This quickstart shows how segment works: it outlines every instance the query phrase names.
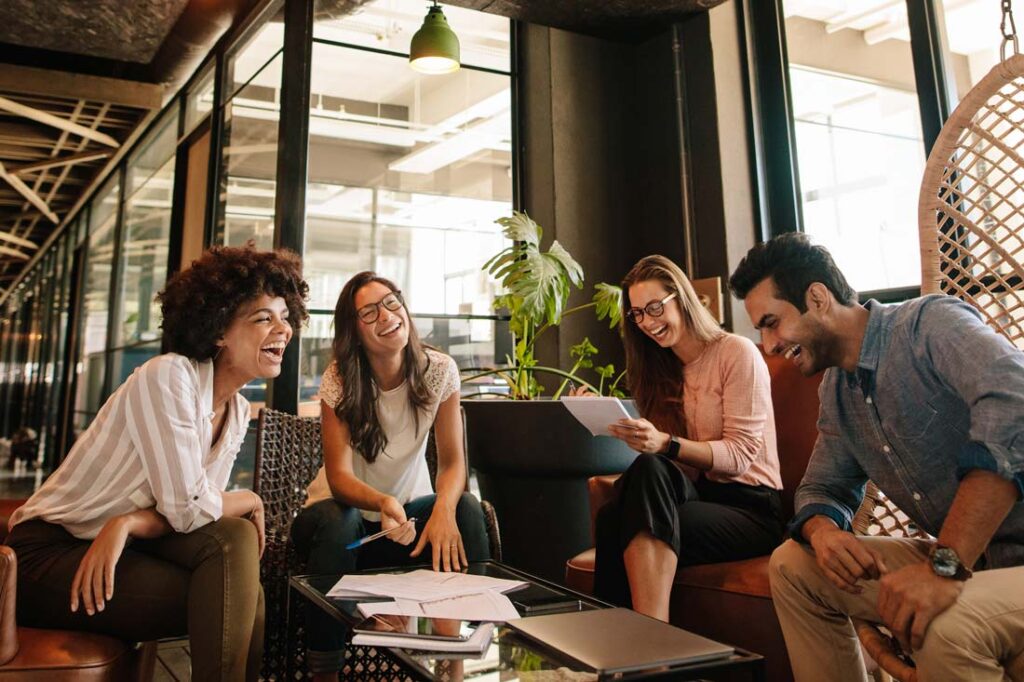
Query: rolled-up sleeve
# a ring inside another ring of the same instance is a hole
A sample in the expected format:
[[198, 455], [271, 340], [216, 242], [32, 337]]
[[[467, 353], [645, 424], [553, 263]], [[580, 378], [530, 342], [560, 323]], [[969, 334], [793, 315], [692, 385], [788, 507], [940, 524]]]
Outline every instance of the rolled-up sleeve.
[[734, 476], [744, 474], [754, 462], [765, 444], [765, 429], [768, 419], [768, 411], [772, 409], [770, 379], [767, 367], [753, 343], [742, 337], [729, 338], [731, 344], [722, 365], [722, 438], [708, 442], [712, 453], [712, 471]]
[[222, 514], [222, 492], [209, 481], [203, 466], [203, 453], [198, 412], [198, 386], [192, 375], [193, 370], [186, 359], [168, 357], [166, 361], [147, 363], [125, 384], [128, 431], [134, 447], [139, 454], [145, 474], [153, 491], [157, 510], [177, 532], [189, 532], [220, 518]]
[[[1024, 354], [984, 322], [975, 308], [953, 297], [945, 296], [932, 299], [920, 316], [916, 333], [925, 343], [920, 344], [939, 377], [964, 400], [970, 411], [969, 440], [957, 454], [957, 474], [960, 479], [973, 469], [987, 470], [1015, 483], [1018, 489], [1018, 500], [1024, 499]], [[950, 328], [957, 330], [955, 334], [949, 333]]]
[[[795, 493], [795, 514], [788, 528], [790, 536], [800, 542], [806, 542], [802, 534], [803, 525], [812, 517], [820, 515], [829, 517], [843, 530], [851, 530], [854, 515], [863, 498], [868, 477], [844, 444], [838, 426], [825, 416], [824, 408], [818, 423], [818, 436], [804, 476]], [[823, 382], [822, 391], [827, 390]]]

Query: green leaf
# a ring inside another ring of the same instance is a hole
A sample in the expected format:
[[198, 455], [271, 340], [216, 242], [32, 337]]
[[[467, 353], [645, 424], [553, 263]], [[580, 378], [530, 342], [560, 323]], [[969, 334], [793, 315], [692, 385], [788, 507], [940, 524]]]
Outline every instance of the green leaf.
[[622, 313], [622, 289], [618, 286], [602, 282], [596, 285], [593, 300], [597, 317], [601, 320], [609, 318], [609, 328], [614, 328], [619, 325]]
[[524, 212], [514, 211], [512, 216], [500, 218], [494, 221], [503, 228], [503, 233], [506, 238], [513, 241], [524, 242], [536, 247], [540, 243], [543, 229]]
[[582, 287], [583, 278], [584, 274], [582, 268], [562, 246], [561, 246], [557, 240], [553, 242], [551, 247], [546, 255], [551, 258], [559, 262], [563, 268], [570, 283], [578, 288]]
[[613, 364], [607, 364], [607, 365], [595, 367], [595, 370], [599, 376], [606, 380], [610, 379], [615, 376], [615, 369]]
[[584, 359], [597, 354], [598, 350], [586, 336], [582, 341], [574, 345], [570, 349], [570, 357]]

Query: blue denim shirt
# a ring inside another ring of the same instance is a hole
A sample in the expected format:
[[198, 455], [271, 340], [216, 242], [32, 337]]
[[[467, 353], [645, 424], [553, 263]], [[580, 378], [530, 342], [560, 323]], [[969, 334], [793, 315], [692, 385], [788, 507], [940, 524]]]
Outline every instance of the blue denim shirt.
[[[977, 309], [951, 296], [933, 295], [894, 305], [868, 301], [869, 318], [856, 370], [852, 373], [836, 368], [827, 369], [820, 387], [819, 434], [806, 473], [795, 495], [796, 514], [789, 528], [793, 537], [802, 540], [801, 527], [812, 515], [826, 515], [848, 531], [869, 478], [924, 531], [938, 536], [962, 478], [971, 469], [986, 469], [1015, 482], [1024, 496], [1024, 354], [983, 322]], [[1016, 503], [993, 537], [985, 553], [987, 568], [1024, 564], [1024, 504]]]

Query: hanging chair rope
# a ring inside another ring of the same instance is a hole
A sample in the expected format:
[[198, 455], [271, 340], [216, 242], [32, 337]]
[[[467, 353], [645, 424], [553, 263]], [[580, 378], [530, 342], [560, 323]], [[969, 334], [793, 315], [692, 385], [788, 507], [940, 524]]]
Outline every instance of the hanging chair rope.
[[1016, 33], [1016, 29], [1011, 6], [1011, 0], [1001, 0], [1002, 19], [1000, 24], [1000, 28], [1003, 39], [1000, 50], [1001, 60], [1006, 62], [1007, 58], [1006, 50], [1012, 42], [1014, 56], [1019, 54], [1018, 38]]

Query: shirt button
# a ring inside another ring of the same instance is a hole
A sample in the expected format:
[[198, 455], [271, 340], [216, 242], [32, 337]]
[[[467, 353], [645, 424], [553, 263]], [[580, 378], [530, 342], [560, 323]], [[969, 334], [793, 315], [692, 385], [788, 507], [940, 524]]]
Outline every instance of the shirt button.
[[921, 497], [920, 493], [915, 492], [912, 497], [916, 500], [914, 501], [920, 501]]
[[193, 499], [195, 501], [197, 501], [199, 498], [199, 496], [194, 496]]
[[889, 453], [890, 452], [890, 448], [888, 445], [884, 445], [882, 449], [885, 453]]
[[871, 403], [872, 405], [873, 401], [871, 397], [869, 395], [867, 398], [866, 396], [865, 402], [870, 405]]

